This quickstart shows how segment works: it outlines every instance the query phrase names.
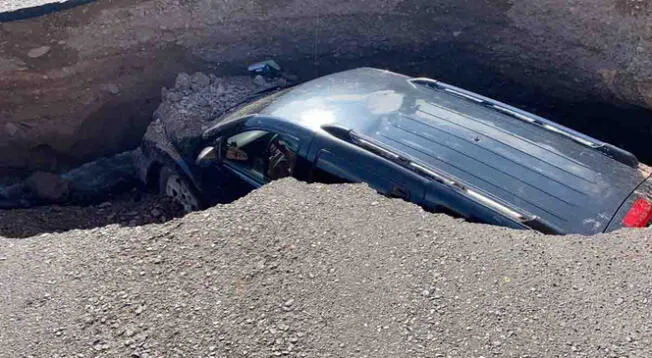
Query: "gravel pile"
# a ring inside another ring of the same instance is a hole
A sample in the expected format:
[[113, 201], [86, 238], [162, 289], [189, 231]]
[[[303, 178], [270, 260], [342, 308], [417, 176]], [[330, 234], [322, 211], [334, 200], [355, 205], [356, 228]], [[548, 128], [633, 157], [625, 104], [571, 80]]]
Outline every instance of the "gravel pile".
[[0, 239], [0, 356], [97, 357], [268, 357], [273, 356], [328, 357], [652, 357], [652, 287], [649, 230], [623, 231], [600, 237], [550, 237], [536, 233], [464, 223], [446, 216], [426, 213], [414, 205], [381, 197], [363, 185], [308, 185], [288, 179], [267, 186], [232, 204], [220, 206], [161, 224], [133, 227], [110, 226], [23, 239]]

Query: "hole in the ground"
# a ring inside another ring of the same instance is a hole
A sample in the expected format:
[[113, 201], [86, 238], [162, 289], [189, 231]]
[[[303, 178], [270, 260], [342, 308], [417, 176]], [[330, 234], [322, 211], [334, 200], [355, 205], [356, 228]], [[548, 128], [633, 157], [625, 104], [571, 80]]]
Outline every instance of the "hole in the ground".
[[[425, 49], [417, 53], [379, 53], [372, 56], [346, 59], [338, 58], [316, 60], [308, 59], [284, 62], [286, 69], [306, 80], [338, 71], [364, 66], [379, 67], [414, 76], [429, 76], [477, 92], [538, 114], [585, 133], [635, 153], [643, 162], [652, 163], [652, 151], [647, 144], [652, 136], [650, 120], [652, 111], [631, 106], [621, 106], [606, 102], [577, 101], [588, 96], [563, 97], [563, 92], [546, 92], [526, 84], [513, 82], [494, 72], [471, 54], [453, 51], [448, 54], [449, 60], [432, 61], [433, 56], [441, 56], [441, 49]], [[94, 200], [95, 204], [87, 207], [54, 206], [12, 211], [0, 212], [0, 235], [10, 237], [27, 237], [42, 233], [91, 228], [113, 224], [132, 226], [164, 221], [180, 214], [181, 210], [168, 199], [123, 189], [123, 193], [114, 198], [97, 196]], [[242, 74], [243, 64], [221, 64], [216, 70], [220, 76]]]

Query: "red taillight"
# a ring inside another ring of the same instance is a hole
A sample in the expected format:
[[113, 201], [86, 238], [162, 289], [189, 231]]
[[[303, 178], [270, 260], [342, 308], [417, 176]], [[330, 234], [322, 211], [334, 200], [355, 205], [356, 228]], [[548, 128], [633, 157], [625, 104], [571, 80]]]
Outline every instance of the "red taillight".
[[628, 227], [637, 228], [646, 227], [652, 218], [652, 203], [644, 199], [637, 199], [631, 208], [626, 215], [623, 220], [623, 226]]

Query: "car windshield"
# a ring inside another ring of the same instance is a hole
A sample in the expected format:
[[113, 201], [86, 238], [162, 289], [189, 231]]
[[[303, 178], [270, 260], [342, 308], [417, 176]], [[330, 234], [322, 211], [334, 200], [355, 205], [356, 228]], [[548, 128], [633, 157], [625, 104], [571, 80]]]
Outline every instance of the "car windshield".
[[279, 97], [291, 90], [293, 88], [289, 88], [281, 89], [268, 95], [269, 92], [265, 91], [255, 94], [242, 103], [236, 106], [225, 114], [219, 122], [224, 123], [249, 115], [259, 113]]

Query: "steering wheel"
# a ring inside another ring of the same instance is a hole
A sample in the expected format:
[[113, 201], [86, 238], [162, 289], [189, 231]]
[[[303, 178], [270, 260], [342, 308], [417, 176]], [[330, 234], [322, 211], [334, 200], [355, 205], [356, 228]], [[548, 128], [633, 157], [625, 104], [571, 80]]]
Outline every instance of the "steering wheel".
[[[283, 150], [283, 146], [279, 143], [280, 135], [276, 134], [270, 139], [267, 145], [264, 158], [265, 162], [265, 166], [266, 170], [265, 175], [268, 179], [273, 180], [288, 176], [290, 174], [277, 178], [269, 178], [269, 173], [274, 172], [274, 169], [276, 169], [276, 165], [285, 161], [286, 163], [289, 162], [288, 154]], [[273, 145], [277, 145], [276, 146], [283, 156], [283, 159], [277, 161], [277, 163], [272, 163], [272, 147]], [[274, 165], [274, 168], [270, 167], [270, 165]]]
[[267, 175], [270, 169], [271, 159], [271, 151], [272, 147], [279, 137], [279, 135], [278, 134], [274, 134], [268, 141], [265, 149], [263, 158], [264, 158], [265, 175], [267, 178]]

